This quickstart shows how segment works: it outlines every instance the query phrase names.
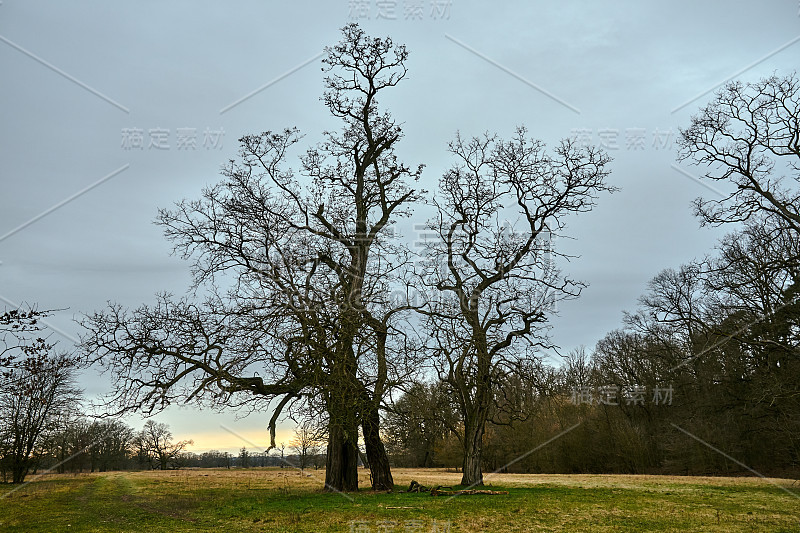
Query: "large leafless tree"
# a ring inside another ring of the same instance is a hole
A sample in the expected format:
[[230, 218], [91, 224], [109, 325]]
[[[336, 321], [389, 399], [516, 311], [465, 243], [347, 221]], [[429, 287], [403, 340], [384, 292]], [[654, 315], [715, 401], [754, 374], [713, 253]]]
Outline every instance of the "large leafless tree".
[[[400, 126], [378, 106], [377, 95], [397, 85], [406, 75], [407, 50], [388, 39], [370, 38], [355, 23], [344, 27], [341, 43], [327, 49], [323, 63], [327, 76], [323, 100], [330, 113], [344, 124], [339, 132], [325, 132], [323, 141], [307, 149], [296, 172], [287, 167], [287, 159], [301, 135], [294, 129], [241, 137], [240, 158], [223, 167], [224, 182], [204, 190], [202, 199], [181, 202], [174, 209], [161, 211], [158, 220], [179, 253], [194, 260], [195, 289], [207, 286], [209, 296], [204, 302], [162, 296], [158, 304], [129, 313], [115, 306], [86, 319], [85, 349], [115, 375], [118, 386], [113, 400], [119, 407], [155, 410], [175, 401], [199, 400], [223, 407], [245, 403], [256, 409], [271, 409], [272, 446], [276, 419], [295, 403], [311, 403], [324, 410], [328, 424], [326, 488], [330, 490], [357, 490], [358, 428], [362, 428], [374, 489], [393, 489], [393, 480], [380, 434], [379, 406], [396, 373], [393, 364], [396, 307], [392, 307], [387, 294], [404, 255], [393, 252], [388, 229], [420, 195], [409, 184], [419, 178], [422, 167], [413, 170], [399, 162], [394, 150], [402, 135]], [[230, 291], [216, 289], [223, 281], [231, 284]]]
[[553, 263], [559, 254], [552, 245], [552, 237], [562, 231], [569, 216], [591, 210], [599, 193], [614, 189], [606, 184], [608, 156], [593, 148], [581, 148], [565, 140], [550, 154], [541, 142], [531, 139], [524, 128], [519, 128], [511, 139], [506, 141], [487, 135], [466, 140], [459, 136], [449, 145], [457, 163], [442, 177], [437, 200], [438, 213], [428, 226], [437, 237], [428, 243], [420, 284], [427, 301], [420, 311], [425, 315], [430, 350], [435, 352], [439, 376], [449, 385], [460, 408], [464, 425], [461, 437], [464, 452], [462, 485], [482, 484], [481, 456], [483, 435], [497, 389], [509, 372], [523, 368], [532, 351], [550, 345], [544, 327], [557, 301], [578, 296], [584, 284], [562, 276]]

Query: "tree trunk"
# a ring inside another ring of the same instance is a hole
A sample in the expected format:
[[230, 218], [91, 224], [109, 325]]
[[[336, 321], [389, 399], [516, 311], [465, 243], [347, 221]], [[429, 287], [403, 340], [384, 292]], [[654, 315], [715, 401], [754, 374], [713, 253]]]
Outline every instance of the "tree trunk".
[[327, 447], [325, 491], [339, 492], [358, 491], [358, 473], [357, 469], [358, 455], [357, 440], [353, 438], [354, 433], [357, 438], [357, 426], [352, 424], [349, 432], [341, 424], [332, 422], [329, 427], [328, 445]]
[[358, 421], [356, 409], [357, 402], [353, 401], [346, 383], [341, 379], [339, 389], [332, 392], [328, 399], [327, 409], [329, 416], [328, 442], [326, 464], [326, 477], [324, 490], [338, 492], [358, 491]]
[[372, 489], [376, 491], [391, 491], [395, 488], [392, 476], [387, 453], [380, 437], [379, 430], [380, 419], [377, 407], [369, 404], [367, 412], [362, 415], [362, 426], [368, 464], [370, 470], [372, 483]]
[[428, 468], [432, 466], [432, 460], [431, 453], [429, 449], [426, 449], [424, 453], [423, 459], [421, 462], [420, 466], [424, 468]]
[[22, 483], [27, 475], [29, 473], [32, 461], [27, 454], [23, 455], [20, 454], [12, 456], [12, 483]]
[[462, 466], [462, 476], [461, 485], [466, 486], [483, 486], [483, 481], [481, 459], [482, 449], [482, 439], [485, 427], [485, 420], [482, 420], [475, 424], [465, 427], [464, 442], [464, 454]]
[[14, 466], [12, 474], [12, 483], [16, 484], [23, 482], [27, 474], [28, 469], [26, 465], [18, 462]]
[[326, 407], [329, 417], [328, 452], [327, 457], [325, 491], [358, 491], [358, 410], [360, 398], [358, 381], [356, 376], [357, 362], [353, 347], [356, 328], [353, 314], [344, 313], [341, 318], [341, 329], [338, 340], [333, 352], [334, 361], [326, 385], [327, 390]]

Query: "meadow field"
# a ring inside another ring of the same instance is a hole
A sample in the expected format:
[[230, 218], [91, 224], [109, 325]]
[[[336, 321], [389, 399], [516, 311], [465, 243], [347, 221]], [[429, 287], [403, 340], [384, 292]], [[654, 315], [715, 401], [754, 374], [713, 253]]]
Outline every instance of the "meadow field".
[[[437, 469], [394, 469], [395, 493], [377, 493], [367, 490], [349, 494], [322, 493], [323, 470], [266, 469], [190, 470], [51, 475], [39, 476], [23, 486], [0, 485], [0, 531], [76, 532], [80, 531], [179, 532], [189, 531], [296, 532], [336, 531], [369, 532], [464, 532], [581, 531], [604, 532], [679, 531], [728, 532], [735, 531], [800, 532], [800, 481], [781, 479], [709, 477], [590, 475], [533, 475], [499, 474], [487, 476], [487, 488], [509, 491], [507, 495], [432, 496], [426, 493], [403, 493], [413, 479], [424, 485], [458, 485], [460, 474]], [[362, 486], [368, 486], [368, 471], [360, 471]]]

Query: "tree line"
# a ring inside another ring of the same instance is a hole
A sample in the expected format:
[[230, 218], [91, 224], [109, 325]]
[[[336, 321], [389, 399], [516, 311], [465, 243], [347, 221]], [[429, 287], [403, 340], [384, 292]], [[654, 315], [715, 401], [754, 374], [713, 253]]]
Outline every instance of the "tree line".
[[0, 482], [22, 483], [30, 474], [45, 473], [88, 472], [150, 468], [163, 470], [187, 467], [227, 467], [272, 466], [306, 468], [313, 466], [318, 468], [322, 461], [319, 432], [312, 426], [304, 425], [298, 428], [288, 446], [280, 443], [280, 455], [261, 451], [252, 452], [243, 447], [238, 455], [216, 451], [195, 454], [187, 450], [192, 440], [175, 441], [167, 424], [148, 420], [138, 432], [120, 420], [106, 417], [91, 417], [83, 414], [84, 394], [76, 385], [76, 374], [87, 366], [78, 353], [61, 350], [53, 340], [44, 320], [54, 311], [40, 310], [33, 306], [23, 306], [0, 313], [0, 456]]
[[[273, 467], [302, 469], [322, 467], [325, 461], [320, 440], [306, 428], [297, 428], [289, 443], [280, 443], [272, 453], [242, 447], [238, 454], [213, 450], [197, 454], [187, 449], [194, 442], [190, 440], [175, 441], [168, 425], [149, 419], [138, 432], [120, 420], [99, 419], [77, 414], [81, 406], [72, 404], [68, 410], [50, 409], [45, 413], [43, 422], [39, 424], [32, 419], [27, 412], [17, 412], [19, 420], [27, 419], [25, 431], [0, 432], [0, 482], [21, 483], [29, 476], [45, 473], [72, 473], [135, 470], [171, 470], [185, 468], [236, 468]], [[7, 428], [9, 408], [2, 410], [2, 430]], [[19, 439], [22, 432], [29, 447], [21, 448]]]

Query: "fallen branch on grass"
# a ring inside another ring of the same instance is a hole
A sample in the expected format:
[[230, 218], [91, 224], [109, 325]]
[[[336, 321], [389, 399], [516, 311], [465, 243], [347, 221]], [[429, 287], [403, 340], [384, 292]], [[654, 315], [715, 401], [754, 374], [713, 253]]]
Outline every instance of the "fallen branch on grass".
[[[410, 484], [409, 489], [405, 493], [414, 493], [429, 492], [433, 489], [420, 484], [416, 480], [412, 480]], [[438, 485], [432, 488], [437, 489], [441, 486]], [[451, 488], [450, 486], [445, 488]]]
[[419, 507], [401, 506], [386, 506], [385, 509], [420, 509]]
[[[480, 494], [489, 495], [507, 495], [509, 491], [476, 490], [472, 489], [468, 489], [453, 491], [452, 487], [437, 485], [433, 487], [427, 487], [418, 483], [414, 480], [412, 480], [406, 493], [415, 493], [428, 492], [433, 496], [446, 496], [469, 495], [476, 495]], [[443, 489], [450, 489], [448, 490], [441, 490]]]
[[509, 494], [508, 491], [477, 490], [472, 489], [468, 490], [448, 491], [438, 490], [435, 488], [431, 490], [431, 496], [448, 496], [471, 495], [505, 495]]

